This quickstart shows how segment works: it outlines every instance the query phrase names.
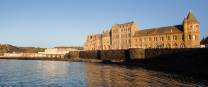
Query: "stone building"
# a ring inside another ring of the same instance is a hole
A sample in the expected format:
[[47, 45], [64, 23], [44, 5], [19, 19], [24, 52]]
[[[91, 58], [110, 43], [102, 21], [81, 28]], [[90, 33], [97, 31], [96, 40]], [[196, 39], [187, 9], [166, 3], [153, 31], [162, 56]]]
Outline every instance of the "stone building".
[[84, 50], [100, 50], [119, 49], [139, 48], [191, 48], [200, 47], [200, 25], [198, 21], [193, 15], [191, 11], [190, 11], [183, 21], [182, 24], [177, 25], [154, 28], [141, 30], [139, 29], [134, 21], [132, 22], [121, 24], [117, 24], [113, 25], [111, 29], [100, 34], [95, 35], [93, 34], [88, 36], [84, 46]]
[[101, 36], [101, 40], [102, 48], [100, 49], [107, 50], [111, 48], [112, 41], [111, 43], [111, 34], [110, 36], [111, 32], [112, 31], [108, 30], [106, 32], [105, 30]]
[[130, 23], [121, 24], [117, 24], [113, 25], [111, 29], [112, 33], [112, 37], [111, 35], [112, 41], [112, 48], [110, 49], [124, 49], [131, 48], [131, 39], [133, 39], [133, 36], [134, 34], [137, 30], [137, 26], [135, 22], [128, 22]]
[[87, 50], [101, 50], [102, 48], [102, 41], [101, 34], [95, 34], [97, 35], [92, 34], [90, 35], [88, 35], [87, 38], [87, 43], [85, 43], [84, 49]]

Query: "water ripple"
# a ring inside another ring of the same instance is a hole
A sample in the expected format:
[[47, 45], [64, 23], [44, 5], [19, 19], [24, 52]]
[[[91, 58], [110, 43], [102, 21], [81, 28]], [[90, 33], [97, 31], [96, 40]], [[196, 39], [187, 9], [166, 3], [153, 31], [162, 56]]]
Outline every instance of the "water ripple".
[[184, 76], [180, 76], [156, 71], [148, 70], [141, 68], [131, 68], [123, 66], [105, 64], [95, 63], [72, 62], [56, 61], [47, 61], [27, 60], [0, 60], [0, 87], [196, 87], [196, 86], [200, 87], [204, 87], [208, 86], [208, 82], [207, 80], [199, 79], [194, 79], [190, 77]]

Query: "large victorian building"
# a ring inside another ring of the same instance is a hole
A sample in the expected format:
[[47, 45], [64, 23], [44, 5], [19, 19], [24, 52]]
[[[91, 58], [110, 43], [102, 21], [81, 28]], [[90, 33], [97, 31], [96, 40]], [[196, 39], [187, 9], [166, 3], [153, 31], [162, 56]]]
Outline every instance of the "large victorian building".
[[111, 29], [103, 32], [102, 34], [92, 34], [87, 36], [87, 39], [84, 45], [84, 49], [87, 50], [100, 50], [119, 49], [139, 48], [191, 48], [200, 47], [200, 30], [199, 23], [197, 20], [190, 11], [183, 21], [183, 23], [179, 25], [161, 27], [157, 28], [147, 29], [142, 30], [138, 29], [137, 25], [135, 22], [131, 22], [122, 24], [117, 24], [113, 25]]

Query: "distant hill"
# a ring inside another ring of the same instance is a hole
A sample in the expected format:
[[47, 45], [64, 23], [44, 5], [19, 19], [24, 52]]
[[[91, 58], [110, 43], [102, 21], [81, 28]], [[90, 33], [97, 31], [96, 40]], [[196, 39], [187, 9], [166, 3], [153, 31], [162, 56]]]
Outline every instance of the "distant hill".
[[18, 53], [22, 52], [29, 53], [35, 53], [42, 52], [46, 49], [45, 48], [41, 48], [29, 47], [19, 47], [8, 44], [0, 44], [0, 54], [6, 53], [10, 53], [14, 52]]
[[20, 48], [7, 44], [0, 44], [0, 53], [13, 52], [17, 52], [21, 50]]

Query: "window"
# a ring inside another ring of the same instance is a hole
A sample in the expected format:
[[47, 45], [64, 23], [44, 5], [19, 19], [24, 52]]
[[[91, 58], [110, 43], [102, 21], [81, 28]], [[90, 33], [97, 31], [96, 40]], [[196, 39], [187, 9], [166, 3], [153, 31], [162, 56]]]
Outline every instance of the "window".
[[155, 41], [157, 41], [157, 37], [155, 37]]
[[171, 37], [169, 36], [166, 38], [169, 40], [171, 40]]
[[196, 40], [196, 35], [194, 35], [192, 36], [193, 40]]
[[191, 40], [191, 35], [188, 35], [188, 40]]
[[160, 41], [164, 41], [164, 37], [160, 37]]
[[131, 31], [129, 27], [128, 31], [130, 34]]
[[154, 41], [157, 41], [157, 37], [154, 37]]
[[173, 40], [177, 40], [177, 36], [174, 35], [173, 38]]

